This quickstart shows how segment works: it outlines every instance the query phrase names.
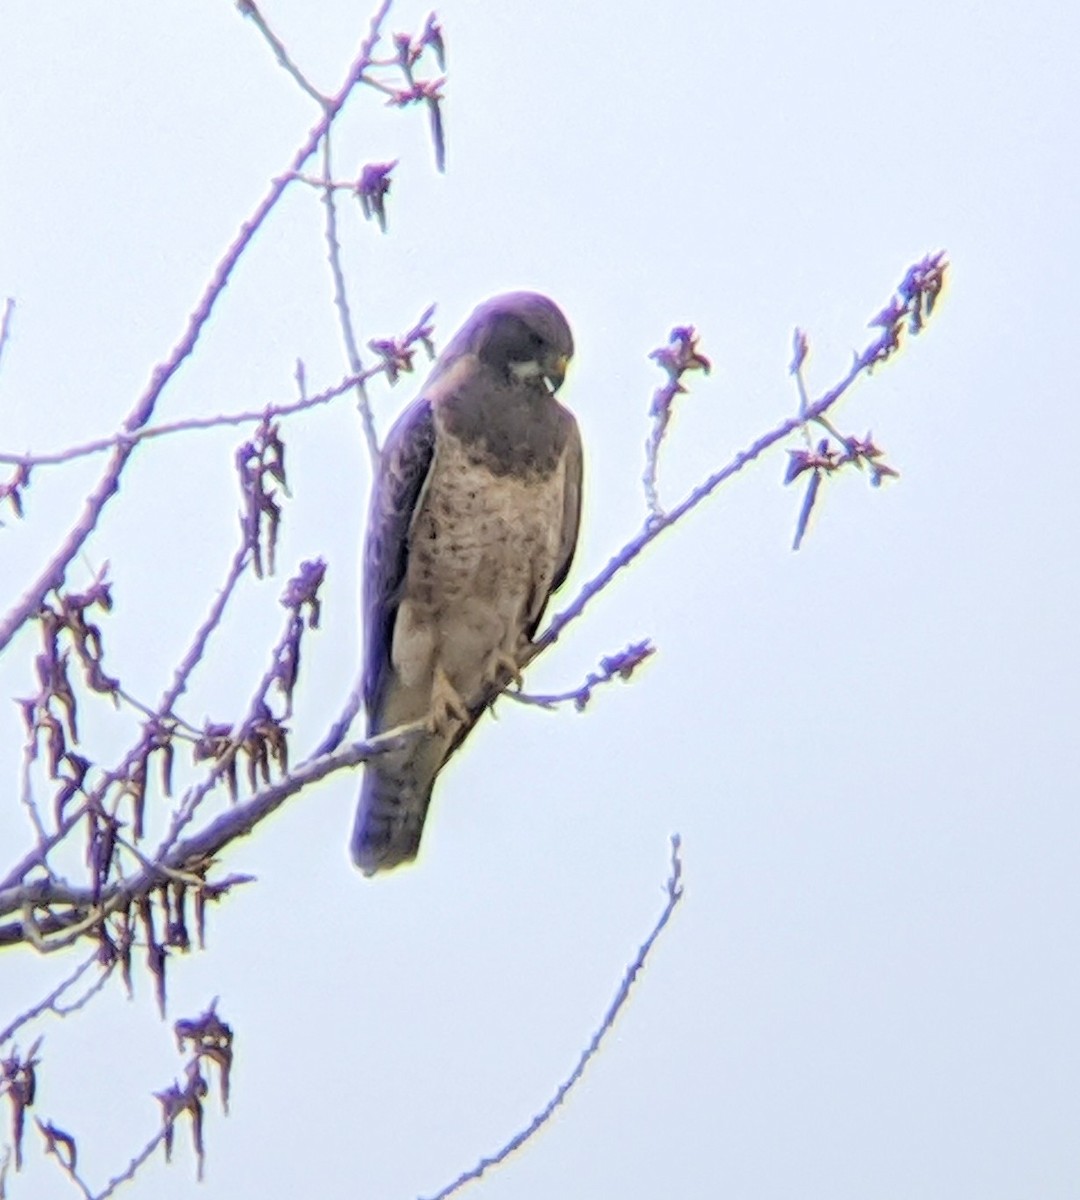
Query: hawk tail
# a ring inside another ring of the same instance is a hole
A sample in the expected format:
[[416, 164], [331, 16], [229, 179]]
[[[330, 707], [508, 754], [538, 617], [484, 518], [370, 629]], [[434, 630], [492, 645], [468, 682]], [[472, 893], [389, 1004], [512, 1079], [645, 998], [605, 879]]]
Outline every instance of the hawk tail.
[[387, 752], [369, 761], [365, 766], [351, 843], [351, 853], [354, 864], [367, 876], [413, 860], [417, 855], [435, 778], [447, 754], [448, 738], [430, 735], [405, 751]]

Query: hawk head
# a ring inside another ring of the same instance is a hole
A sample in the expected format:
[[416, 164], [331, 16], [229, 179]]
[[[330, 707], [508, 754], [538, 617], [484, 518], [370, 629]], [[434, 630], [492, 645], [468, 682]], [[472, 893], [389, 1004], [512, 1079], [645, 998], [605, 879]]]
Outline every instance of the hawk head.
[[475, 355], [481, 362], [509, 381], [543, 380], [556, 392], [562, 383], [574, 348], [570, 328], [561, 310], [547, 297], [533, 292], [514, 292], [492, 298], [478, 307], [452, 341], [444, 357], [452, 361], [465, 354]]

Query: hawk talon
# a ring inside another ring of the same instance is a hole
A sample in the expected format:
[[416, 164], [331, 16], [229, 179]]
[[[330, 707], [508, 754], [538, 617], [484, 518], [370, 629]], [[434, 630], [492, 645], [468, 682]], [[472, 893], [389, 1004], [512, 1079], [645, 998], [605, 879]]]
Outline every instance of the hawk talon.
[[436, 667], [431, 696], [431, 705], [428, 721], [429, 732], [441, 736], [448, 733], [452, 718], [464, 723], [471, 721], [471, 715], [464, 701], [449, 679], [442, 667]]
[[500, 651], [493, 655], [491, 675], [493, 682], [506, 686], [498, 677], [498, 671], [505, 671], [509, 677], [508, 683], [513, 683], [518, 691], [523, 690], [524, 682], [522, 672], [517, 660], [506, 652]]

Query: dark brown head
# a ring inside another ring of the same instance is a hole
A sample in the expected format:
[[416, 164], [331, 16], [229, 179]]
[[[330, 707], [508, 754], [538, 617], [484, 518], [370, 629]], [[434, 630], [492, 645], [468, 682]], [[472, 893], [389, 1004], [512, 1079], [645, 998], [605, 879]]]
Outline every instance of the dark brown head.
[[537, 293], [515, 292], [494, 297], [478, 307], [455, 337], [442, 357], [452, 361], [462, 354], [475, 354], [482, 363], [509, 379], [544, 379], [555, 392], [562, 383], [574, 349], [571, 331], [563, 313], [550, 299]]

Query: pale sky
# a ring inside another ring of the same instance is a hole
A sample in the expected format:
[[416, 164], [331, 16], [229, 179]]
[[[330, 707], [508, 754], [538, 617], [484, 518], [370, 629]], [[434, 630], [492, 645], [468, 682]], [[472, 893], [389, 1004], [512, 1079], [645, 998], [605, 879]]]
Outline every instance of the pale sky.
[[[1076, 340], [1080, 259], [1076, 69], [1080, 11], [1071, 5], [921, 0], [890, 9], [854, 3], [493, 4], [446, 0], [448, 173], [436, 175], [424, 114], [355, 95], [334, 142], [339, 176], [397, 157], [386, 236], [344, 205], [346, 280], [363, 340], [404, 331], [434, 301], [439, 347], [483, 298], [519, 286], [549, 293], [568, 314], [579, 350], [561, 397], [578, 415], [586, 451], [586, 516], [565, 602], [640, 525], [648, 402], [661, 377], [646, 356], [676, 324], [694, 323], [715, 369], [680, 400], [660, 470], [668, 504], [797, 406], [788, 368], [794, 326], [808, 331], [812, 395], [837, 381], [911, 262], [945, 248], [950, 284], [927, 331], [852, 392], [835, 419], [844, 433], [873, 434], [902, 478], [875, 491], [854, 471], [826, 485], [804, 547], [789, 549], [802, 491], [783, 487], [782, 449], [756, 464], [647, 552], [526, 676], [530, 691], [574, 688], [603, 656], [648, 636], [659, 651], [632, 682], [603, 689], [583, 715], [499, 705], [440, 779], [416, 866], [364, 881], [346, 854], [359, 776], [334, 776], [231, 848], [222, 868], [259, 877], [210, 912], [208, 950], [169, 961], [169, 1023], [160, 1023], [145, 974], [130, 1002], [115, 981], [79, 1016], [45, 1022], [36, 1114], [78, 1137], [81, 1172], [100, 1188], [154, 1133], [159, 1091], [181, 1070], [170, 1022], [217, 1004], [238, 1038], [231, 1114], [209, 1104], [204, 1199], [312, 1195], [327, 1199], [428, 1197], [526, 1125], [572, 1068], [663, 903], [670, 833], [682, 834], [686, 894], [610, 1038], [556, 1118], [530, 1147], [471, 1189], [478, 1200], [621, 1196], [858, 1198], [1067, 1197], [1080, 1191], [1080, 850]], [[53, 450], [114, 431], [179, 336], [217, 260], [319, 114], [227, 0], [6, 2], [0, 12], [0, 293], [18, 304], [0, 368], [0, 451]], [[235, 429], [146, 445], [68, 582], [79, 587], [108, 559], [116, 609], [103, 625], [109, 665], [136, 697], [156, 699], [222, 579], [236, 540]], [[358, 665], [357, 556], [370, 471], [351, 399], [285, 426], [290, 485], [276, 579], [245, 585], [185, 709], [193, 721], [241, 716], [284, 618], [277, 597], [301, 559], [326, 557], [323, 626], [309, 640], [291, 733], [300, 758], [340, 708]], [[297, 187], [255, 238], [191, 360], [161, 397], [160, 420], [289, 401], [299, 357], [313, 392], [345, 374], [316, 194]], [[34, 475], [25, 521], [0, 528], [0, 615], [71, 524], [101, 461]], [[368, 24], [368, 9], [335, 0], [265, 0], [264, 14], [317, 87], [335, 90]], [[0, 866], [9, 866], [33, 841], [19, 798], [20, 712], [0, 709]], [[75, 962], [18, 948], [2, 955], [0, 1026], [47, 991]], [[182, 1128], [171, 1167], [156, 1158], [121, 1195], [191, 1197], [195, 1163]], [[12, 1200], [75, 1195], [28, 1131], [26, 1171], [6, 1183]], [[132, 719], [86, 705], [86, 744], [115, 757]], [[22, 637], [0, 659], [3, 696], [32, 690], [34, 644]], [[416, 377], [371, 390], [380, 432], [415, 393]], [[429, 9], [402, 0], [387, 28], [418, 32]]]

